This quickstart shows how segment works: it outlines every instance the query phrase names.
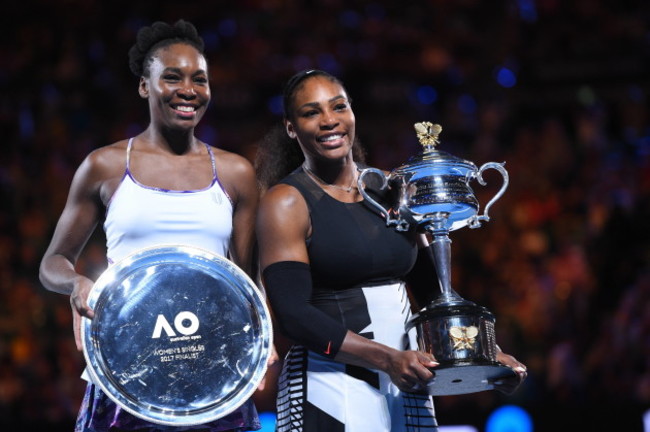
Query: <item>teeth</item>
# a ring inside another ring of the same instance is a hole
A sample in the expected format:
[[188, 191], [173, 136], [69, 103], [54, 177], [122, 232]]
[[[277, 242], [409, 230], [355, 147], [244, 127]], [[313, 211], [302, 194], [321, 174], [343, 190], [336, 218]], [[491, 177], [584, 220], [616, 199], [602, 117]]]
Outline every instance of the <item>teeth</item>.
[[195, 108], [190, 106], [177, 106], [176, 109], [180, 111], [187, 112], [194, 112], [195, 110]]
[[323, 142], [332, 141], [338, 139], [342, 137], [342, 135], [338, 134], [334, 135], [332, 135], [320, 138], [319, 140]]

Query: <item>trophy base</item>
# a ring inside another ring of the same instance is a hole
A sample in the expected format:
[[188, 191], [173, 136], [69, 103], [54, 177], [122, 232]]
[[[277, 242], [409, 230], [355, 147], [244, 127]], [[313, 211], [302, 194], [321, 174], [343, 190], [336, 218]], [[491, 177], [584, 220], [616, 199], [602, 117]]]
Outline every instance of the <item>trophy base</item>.
[[515, 377], [516, 373], [509, 367], [497, 362], [494, 363], [478, 364], [467, 363], [461, 364], [441, 365], [431, 369], [435, 373], [435, 377], [427, 387], [427, 393], [434, 396], [455, 395], [473, 393], [495, 389], [495, 381], [508, 378]]

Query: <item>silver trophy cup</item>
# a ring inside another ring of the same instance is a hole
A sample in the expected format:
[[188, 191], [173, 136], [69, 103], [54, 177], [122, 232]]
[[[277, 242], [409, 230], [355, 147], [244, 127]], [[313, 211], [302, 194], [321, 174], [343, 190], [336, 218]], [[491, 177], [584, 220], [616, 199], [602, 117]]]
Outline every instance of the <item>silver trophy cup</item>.
[[[424, 149], [422, 153], [409, 159], [405, 164], [386, 175], [378, 169], [370, 168], [361, 171], [358, 181], [359, 190], [366, 201], [383, 215], [388, 226], [394, 226], [397, 231], [406, 231], [413, 228], [430, 233], [433, 239], [431, 246], [432, 256], [437, 270], [440, 292], [436, 298], [411, 319], [407, 325], [407, 330], [416, 329], [419, 349], [434, 355], [440, 365], [432, 369], [436, 376], [427, 389], [428, 393], [434, 395], [450, 395], [470, 393], [493, 389], [497, 380], [516, 375], [512, 369], [496, 361], [497, 352], [494, 328], [495, 319], [492, 313], [484, 307], [462, 298], [451, 287], [450, 260], [451, 254], [449, 232], [463, 227], [478, 228], [483, 221], [489, 221], [488, 210], [504, 193], [509, 181], [508, 174], [501, 163], [488, 162], [478, 168], [474, 163], [456, 157], [435, 148], [439, 142], [438, 137], [442, 129], [440, 125], [425, 122], [415, 124], [417, 136]], [[503, 176], [503, 183], [499, 191], [486, 205], [483, 214], [479, 215], [479, 204], [470, 186], [470, 181], [477, 180], [480, 185], [487, 185], [482, 176], [486, 169], [495, 169]], [[367, 177], [372, 175], [381, 177], [381, 189], [389, 188], [397, 194], [392, 208], [385, 208], [368, 195], [365, 189]]]

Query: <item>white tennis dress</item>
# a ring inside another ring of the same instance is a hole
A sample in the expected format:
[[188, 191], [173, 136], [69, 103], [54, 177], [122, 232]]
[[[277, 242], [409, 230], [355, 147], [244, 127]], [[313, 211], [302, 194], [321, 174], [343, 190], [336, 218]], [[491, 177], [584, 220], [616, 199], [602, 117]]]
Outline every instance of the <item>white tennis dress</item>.
[[[125, 174], [108, 205], [104, 226], [107, 242], [107, 258], [110, 263], [114, 263], [143, 248], [176, 244], [198, 247], [227, 258], [232, 229], [233, 204], [218, 179], [214, 156], [210, 147], [205, 144], [212, 163], [213, 180], [205, 189], [182, 191], [167, 190], [143, 185], [136, 180], [130, 171], [130, 158], [133, 141], [133, 137], [128, 142]], [[116, 404], [94, 383], [89, 381], [75, 426], [75, 432], [107, 432], [116, 428], [122, 430], [175, 431], [197, 429], [210, 432], [229, 431], [247, 431], [260, 429], [260, 423], [252, 400], [247, 401], [235, 411], [222, 418], [205, 425], [188, 426], [183, 428], [154, 425], [129, 413]], [[90, 381], [85, 370], [83, 377]]]
[[133, 138], [128, 143], [125, 175], [108, 205], [104, 226], [107, 240], [107, 254], [109, 262], [113, 263], [140, 249], [157, 245], [180, 244], [199, 247], [222, 256], [227, 256], [232, 229], [233, 204], [219, 182], [212, 150], [206, 145], [212, 162], [213, 178], [211, 184], [202, 190], [178, 191], [156, 188], [140, 184], [134, 177], [130, 169], [130, 155]]

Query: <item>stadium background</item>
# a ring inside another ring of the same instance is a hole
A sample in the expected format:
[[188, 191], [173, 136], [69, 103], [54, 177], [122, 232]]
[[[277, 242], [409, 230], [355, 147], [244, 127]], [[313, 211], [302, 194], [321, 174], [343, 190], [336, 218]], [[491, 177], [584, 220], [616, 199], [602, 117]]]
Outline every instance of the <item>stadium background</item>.
[[[3, 430], [71, 430], [83, 390], [83, 358], [74, 348], [68, 299], [44, 290], [38, 280], [38, 265], [64, 203], [71, 177], [84, 156], [93, 149], [138, 133], [147, 123], [147, 107], [137, 96], [137, 80], [128, 69], [127, 52], [139, 27], [157, 20], [172, 22], [182, 17], [196, 24], [206, 42], [214, 100], [197, 133], [203, 140], [253, 159], [258, 141], [279, 118], [281, 84], [297, 70], [318, 67], [341, 77], [352, 96], [358, 132], [373, 165], [393, 169], [419, 151], [412, 123], [425, 120], [443, 124], [442, 149], [479, 165], [488, 161], [505, 161], [512, 181], [505, 195], [491, 210], [492, 220], [480, 229], [452, 232], [454, 288], [464, 297], [488, 307], [496, 315], [498, 344], [528, 365], [529, 377], [522, 389], [510, 397], [491, 392], [436, 399], [441, 425], [470, 425], [483, 432], [489, 415], [501, 406], [519, 406], [529, 414], [535, 431], [641, 431], [641, 417], [650, 407], [650, 282], [649, 266], [650, 122], [649, 114], [650, 2], [628, 0], [429, 0], [217, 1], [29, 0], [3, 4], [3, 36], [0, 42], [0, 132], [3, 140], [0, 156], [0, 424]], [[102, 231], [95, 233], [80, 265], [81, 271], [97, 276], [105, 267]], [[499, 185], [499, 178], [486, 176], [490, 185], [474, 189], [483, 205]], [[273, 386], [256, 397], [260, 411], [273, 411]], [[288, 341], [277, 338], [281, 351]]]

